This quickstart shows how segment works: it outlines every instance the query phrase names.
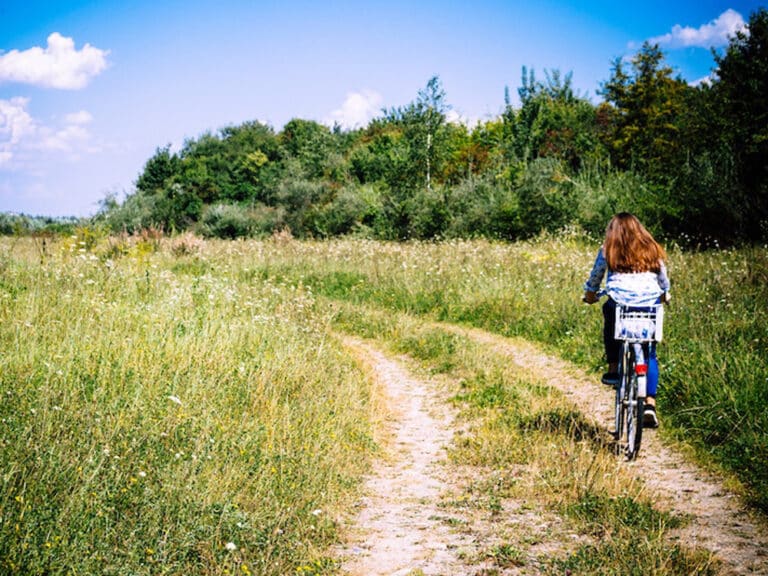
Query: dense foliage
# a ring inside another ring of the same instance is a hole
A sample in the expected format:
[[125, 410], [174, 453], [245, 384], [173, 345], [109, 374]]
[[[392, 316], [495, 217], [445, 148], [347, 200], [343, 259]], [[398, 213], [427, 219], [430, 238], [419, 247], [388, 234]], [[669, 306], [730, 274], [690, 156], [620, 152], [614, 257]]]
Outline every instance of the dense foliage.
[[471, 127], [448, 121], [449, 106], [440, 79], [434, 76], [411, 104], [385, 111], [363, 128], [345, 131], [308, 120], [293, 119], [279, 131], [258, 122], [247, 122], [188, 140], [178, 152], [162, 146], [147, 162], [132, 193], [122, 204], [108, 198], [99, 216], [113, 229], [131, 231], [153, 226], [167, 231], [193, 229], [206, 235], [226, 238], [263, 235], [286, 228], [300, 238], [354, 234], [384, 239], [484, 236], [511, 239], [524, 238], [573, 223], [597, 234], [616, 210], [633, 210], [658, 234], [723, 242], [761, 241], [768, 238], [768, 13], [763, 7], [751, 15], [747, 32], [736, 34], [723, 54], [714, 54], [717, 66], [712, 82], [691, 86], [675, 75], [658, 46], [646, 43], [629, 63], [618, 59], [600, 92], [604, 100], [597, 105], [573, 92], [571, 76], [549, 71], [542, 82], [524, 67], [518, 107], [513, 107], [508, 94], [502, 115]]
[[85, 224], [82, 219], [74, 217], [59, 217], [31, 216], [22, 214], [0, 213], [0, 235], [10, 236], [13, 235], [19, 236], [24, 235], [40, 235], [71, 234], [79, 224]]

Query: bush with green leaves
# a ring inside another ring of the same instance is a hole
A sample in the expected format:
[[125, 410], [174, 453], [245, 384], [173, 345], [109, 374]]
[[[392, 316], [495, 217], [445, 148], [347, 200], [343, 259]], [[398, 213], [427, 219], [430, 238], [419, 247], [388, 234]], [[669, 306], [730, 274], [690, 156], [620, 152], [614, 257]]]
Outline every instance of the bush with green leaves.
[[198, 227], [201, 234], [206, 237], [230, 239], [266, 236], [285, 227], [285, 211], [280, 208], [271, 207], [260, 204], [253, 206], [220, 203], [208, 207], [205, 211], [201, 222]]

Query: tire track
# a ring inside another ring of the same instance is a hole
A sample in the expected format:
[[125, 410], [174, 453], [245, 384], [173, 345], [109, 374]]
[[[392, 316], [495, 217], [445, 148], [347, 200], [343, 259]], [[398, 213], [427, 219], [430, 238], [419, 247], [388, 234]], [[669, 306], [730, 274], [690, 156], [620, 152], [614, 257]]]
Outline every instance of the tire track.
[[353, 519], [346, 545], [335, 550], [342, 561], [342, 573], [363, 576], [420, 574], [429, 575], [466, 573], [466, 566], [457, 556], [457, 552], [471, 543], [466, 536], [453, 531], [441, 521], [440, 495], [451, 488], [445, 469], [445, 450], [452, 438], [453, 413], [427, 382], [414, 379], [402, 365], [368, 344], [352, 338], [344, 338], [344, 345], [371, 371], [387, 400], [390, 417], [387, 425], [389, 438], [387, 456], [376, 463], [365, 484], [365, 491], [357, 517]]

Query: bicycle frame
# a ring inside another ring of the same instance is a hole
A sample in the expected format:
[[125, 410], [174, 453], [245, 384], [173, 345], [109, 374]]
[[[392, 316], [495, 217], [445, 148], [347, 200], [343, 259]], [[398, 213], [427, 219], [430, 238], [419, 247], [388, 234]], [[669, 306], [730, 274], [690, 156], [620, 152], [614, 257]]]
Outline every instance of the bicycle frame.
[[620, 382], [616, 388], [615, 403], [615, 422], [614, 437], [617, 443], [623, 443], [628, 461], [636, 458], [641, 444], [645, 406], [647, 375], [647, 365], [645, 359], [645, 346], [651, 347], [653, 341], [661, 341], [663, 326], [663, 309], [661, 305], [644, 308], [628, 307], [616, 304], [616, 321], [614, 329], [614, 338], [622, 342], [619, 368]]

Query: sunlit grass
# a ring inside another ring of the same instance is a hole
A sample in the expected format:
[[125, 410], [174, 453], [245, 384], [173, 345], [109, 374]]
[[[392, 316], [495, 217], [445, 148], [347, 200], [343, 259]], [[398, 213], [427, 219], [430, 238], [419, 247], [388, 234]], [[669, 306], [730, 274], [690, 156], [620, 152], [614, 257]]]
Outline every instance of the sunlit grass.
[[259, 252], [224, 244], [178, 259], [165, 248], [111, 258], [65, 245], [50, 247], [42, 263], [18, 245], [3, 252], [0, 329], [2, 396], [0, 411], [0, 572], [12, 574], [147, 574], [159, 572], [170, 574], [254, 574], [319, 573], [333, 567], [324, 557], [328, 544], [336, 539], [335, 514], [353, 492], [372, 447], [366, 381], [335, 340], [328, 337], [324, 315], [314, 312], [314, 296], [305, 289], [249, 279], [247, 269]]
[[[519, 336], [542, 343], [559, 354], [599, 373], [605, 367], [600, 336], [602, 317], [598, 306], [589, 307], [581, 304], [582, 287], [599, 245], [575, 232], [510, 245], [482, 240], [435, 243], [379, 243], [368, 241], [338, 240], [322, 243], [294, 243], [290, 249], [275, 249], [260, 268], [261, 277], [311, 287], [315, 294], [351, 302], [477, 326], [508, 336]], [[665, 338], [659, 349], [662, 370], [659, 401], [664, 434], [671, 434], [698, 450], [704, 461], [721, 467], [738, 477], [748, 500], [764, 511], [768, 510], [768, 417], [764, 409], [768, 400], [768, 248], [760, 247], [687, 253], [669, 245], [673, 300], [666, 315]]]
[[[338, 330], [377, 340], [412, 356], [430, 372], [457, 382], [453, 395], [473, 433], [457, 440], [452, 456], [465, 466], [502, 471], [477, 486], [489, 511], [506, 495], [521, 496], [558, 513], [581, 532], [623, 534], [622, 522], [648, 523], [646, 543], [659, 571], [709, 565], [707, 557], [665, 544], [664, 530], [677, 520], [656, 513], [632, 480], [614, 473], [617, 458], [601, 445], [600, 434], [544, 384], [514, 371], [466, 339], [430, 325], [427, 320], [462, 322], [503, 334], [535, 340], [598, 373], [602, 368], [599, 309], [580, 304], [581, 287], [598, 246], [577, 234], [510, 245], [485, 241], [401, 244], [351, 240], [297, 242], [287, 238], [264, 241], [204, 242], [192, 237], [119, 239], [82, 244], [80, 240], [42, 241], [2, 239], [0, 251], [0, 572], [14, 574], [127, 573], [210, 574], [308, 574], [334, 572], [327, 548], [338, 536], [333, 517], [347, 508], [376, 444], [370, 380], [333, 335]], [[768, 251], [759, 248], [688, 255], [672, 248], [670, 266], [674, 294], [660, 351], [663, 374], [659, 401], [664, 433], [690, 443], [740, 478], [749, 499], [764, 510], [768, 505], [767, 327]], [[594, 549], [586, 546], [551, 569], [600, 574], [590, 563]], [[520, 545], [509, 543], [488, 551], [502, 562], [518, 562]], [[489, 482], [524, 465], [529, 476], [510, 482]], [[596, 546], [603, 557], [625, 555], [611, 540]]]

